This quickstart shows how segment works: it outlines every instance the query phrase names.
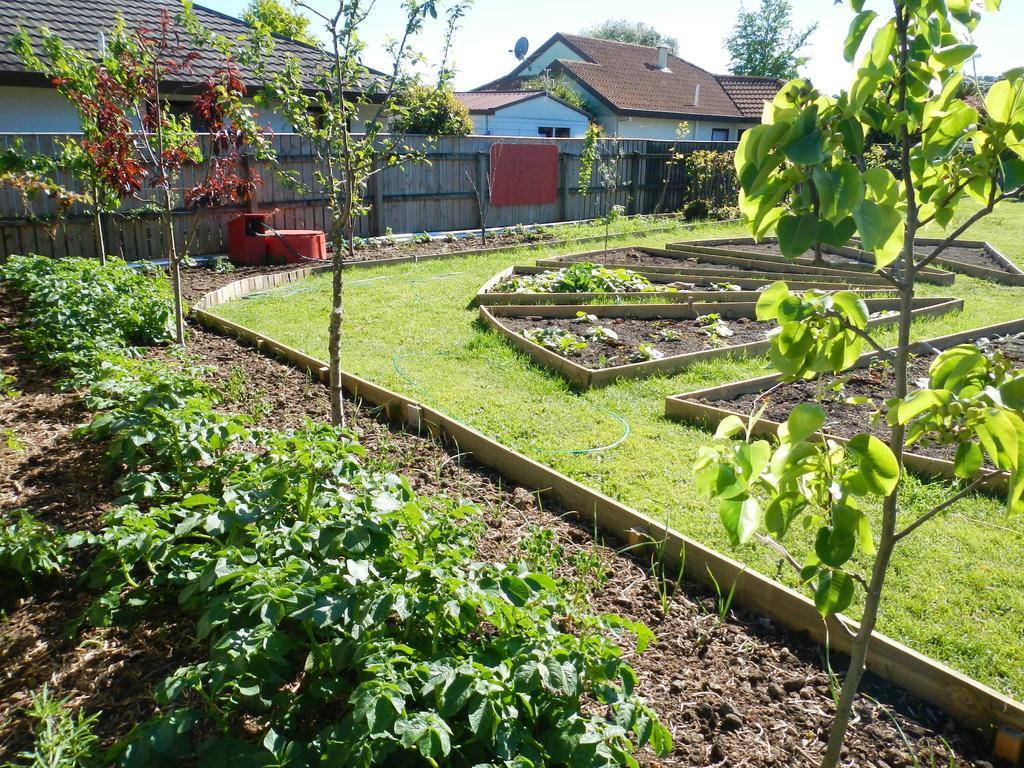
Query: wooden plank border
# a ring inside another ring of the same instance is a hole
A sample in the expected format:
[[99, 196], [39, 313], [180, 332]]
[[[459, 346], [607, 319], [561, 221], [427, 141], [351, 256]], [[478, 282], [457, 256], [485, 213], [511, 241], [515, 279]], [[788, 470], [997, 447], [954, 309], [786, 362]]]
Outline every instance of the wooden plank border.
[[[670, 396], [665, 399], [665, 416], [713, 428], [730, 414], [745, 418], [750, 415], [729, 409], [727, 405], [720, 407], [700, 401], [728, 401], [739, 395], [763, 392], [782, 381], [781, 375], [774, 374]], [[923, 355], [973, 341], [985, 336], [1010, 334], [1024, 331], [1024, 319], [1020, 319], [917, 342], [911, 348], [912, 352]], [[953, 462], [907, 451], [904, 456], [906, 466], [915, 473], [927, 477], [955, 479]], [[978, 487], [991, 493], [1006, 493], [1008, 473], [990, 469], [982, 469], [985, 480]], [[759, 419], [751, 430], [758, 435], [775, 435], [781, 424], [766, 419]], [[880, 357], [879, 353], [871, 352], [861, 356], [852, 368], [865, 368]], [[844, 444], [847, 439], [825, 432], [823, 437]]]
[[[494, 287], [513, 276], [538, 274], [551, 269], [538, 266], [517, 265], [505, 269], [487, 281], [479, 290], [474, 300], [476, 306], [521, 304], [538, 305], [556, 303], [586, 303], [595, 301], [652, 300], [667, 303], [734, 302], [757, 301], [764, 286], [775, 280], [771, 276], [763, 280], [738, 280], [730, 277], [729, 282], [741, 286], [740, 291], [716, 291], [697, 288], [673, 290], [637, 292], [521, 293], [495, 292]], [[809, 281], [789, 282], [790, 287], [802, 290], [810, 289], [833, 290], [854, 290], [860, 293], [884, 296], [895, 294], [894, 290], [889, 288], [852, 286], [848, 284]], [[695, 282], [708, 279], [703, 276], [686, 275], [681, 273], [659, 274], [640, 272], [653, 283], [669, 287], [675, 282]]]
[[[471, 455], [475, 461], [512, 481], [557, 499], [561, 505], [622, 538], [637, 530], [664, 543], [665, 565], [683, 572], [691, 581], [710, 586], [712, 578], [720, 584], [734, 584], [736, 604], [823, 643], [828, 639], [833, 650], [849, 654], [851, 641], [834, 616], [824, 621], [809, 598], [774, 581], [615, 500], [513, 450], [438, 411], [358, 377], [343, 373], [343, 386], [358, 400], [374, 406], [384, 417], [451, 442], [458, 452]], [[947, 713], [964, 726], [990, 734], [1000, 728], [1024, 729], [1024, 705], [1005, 695], [875, 631], [866, 661], [869, 670]], [[201, 310], [194, 312], [195, 319], [212, 330], [230, 335], [303, 370], [319, 381], [327, 382], [329, 370], [324, 362], [251, 330]], [[846, 624], [856, 629], [856, 622], [846, 620]], [[246, 294], [238, 289], [236, 298]]]
[[[666, 245], [668, 249], [738, 257], [762, 259], [766, 261], [796, 263], [814, 266], [811, 256], [801, 256], [791, 260], [784, 256], [743, 250], [741, 246], [777, 242], [777, 238], [762, 238], [759, 242], [751, 237], [726, 237], [671, 242]], [[845, 257], [861, 264], [845, 262], [842, 267], [837, 267], [837, 262], [830, 262], [831, 267], [855, 271], [874, 272], [872, 255], [855, 247], [837, 247], [826, 245], [822, 249], [823, 253]], [[948, 286], [954, 284], [955, 276], [949, 271], [927, 267], [919, 272], [920, 280], [942, 286]]]
[[[681, 263], [678, 267], [663, 265], [641, 266], [642, 270], [646, 272], [673, 274], [684, 272], [691, 274], [705, 274], [725, 278], [738, 275], [733, 267], [749, 270], [768, 279], [783, 280], [789, 279], [806, 280], [813, 276], [832, 279], [836, 282], [879, 286], [887, 289], [892, 285], [881, 276], [865, 270], [849, 270], [780, 261], [771, 261], [754, 258], [696, 252], [624, 245], [619, 245], [609, 251], [629, 249], [664, 258], [698, 262], [698, 267]], [[551, 268], [562, 268], [582, 259], [612, 267], [622, 267], [605, 259], [606, 252], [602, 250], [576, 254], [568, 254], [537, 260], [536, 265]]]
[[[582, 311], [604, 318], [673, 319], [694, 319], [699, 315], [714, 312], [728, 319], [745, 318], [753, 319], [756, 315], [756, 304], [752, 302], [723, 302], [712, 304], [545, 305], [533, 306], [514, 305], [480, 306], [480, 320], [539, 364], [561, 375], [577, 389], [607, 386], [621, 379], [675, 374], [700, 361], [724, 357], [748, 357], [762, 354], [770, 348], [771, 340], [767, 338], [753, 342], [674, 355], [658, 359], [604, 368], [589, 368], [531, 341], [503, 324], [502, 318], [533, 316], [544, 318], [573, 318]], [[914, 317], [938, 315], [964, 309], [962, 298], [914, 298]], [[870, 313], [893, 312], [899, 308], [899, 299], [865, 299]], [[869, 319], [869, 327], [891, 324], [897, 318], [894, 314]]]

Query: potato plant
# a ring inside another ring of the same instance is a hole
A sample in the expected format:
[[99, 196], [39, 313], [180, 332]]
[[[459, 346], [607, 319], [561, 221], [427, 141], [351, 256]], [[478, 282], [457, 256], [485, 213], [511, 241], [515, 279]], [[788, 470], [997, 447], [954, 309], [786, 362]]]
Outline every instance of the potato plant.
[[[774, 442], [753, 438], [748, 421], [727, 418], [717, 431], [720, 438], [740, 438], [703, 451], [698, 464], [701, 486], [718, 502], [723, 524], [735, 544], [746, 542], [763, 529], [796, 569], [825, 617], [846, 609], [860, 588], [864, 593], [863, 619], [851, 637], [851, 656], [822, 766], [837, 765], [876, 621], [893, 552], [902, 541], [979, 486], [982, 461], [1009, 474], [1008, 512], [1024, 512], [1024, 373], [972, 346], [958, 346], [935, 357], [926, 386], [914, 389], [908, 379], [911, 338], [911, 303], [918, 274], [971, 226], [1004, 201], [1020, 194], [1024, 183], [1024, 68], [1007, 71], [987, 92], [982, 113], [958, 97], [965, 63], [977, 52], [969, 37], [984, 12], [998, 11], [999, 0], [986, 0], [983, 8], [966, 0], [894, 0], [892, 17], [882, 19], [861, 0], [849, 0], [854, 14], [843, 52], [849, 62], [865, 47], [851, 88], [829, 98], [804, 79], [789, 81], [765, 110], [763, 124], [745, 133], [736, 152], [741, 210], [755, 237], [777, 232], [782, 252], [793, 258], [822, 244], [843, 246], [856, 234], [900, 299], [897, 346], [884, 350], [867, 330], [867, 308], [854, 293], [794, 295], [783, 283], [772, 286], [758, 302], [758, 319], [779, 321], [770, 360], [789, 381], [848, 369], [867, 346], [891, 366], [896, 391], [881, 413], [892, 430], [887, 443], [867, 431], [843, 445], [815, 439], [826, 418], [819, 404], [803, 404], [794, 409]], [[957, 443], [956, 470], [963, 483], [932, 509], [910, 522], [899, 517], [904, 449], [920, 441]], [[892, 147], [899, 159], [897, 171], [864, 162], [866, 136]], [[813, 549], [798, 557], [784, 548], [787, 531], [799, 523], [815, 533]], [[913, 248], [919, 228], [934, 223], [946, 229], [947, 237], [922, 256]], [[866, 513], [880, 508], [880, 526], [873, 532]], [[860, 574], [853, 561], [858, 550], [871, 567]], [[973, 205], [956, 218], [962, 201]]]

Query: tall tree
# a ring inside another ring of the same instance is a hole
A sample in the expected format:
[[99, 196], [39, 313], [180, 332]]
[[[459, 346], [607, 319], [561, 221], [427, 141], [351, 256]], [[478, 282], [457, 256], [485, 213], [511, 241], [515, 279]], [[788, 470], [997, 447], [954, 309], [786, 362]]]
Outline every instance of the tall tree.
[[278, 0], [251, 0], [242, 16], [243, 20], [251, 26], [261, 30], [286, 37], [311, 45], [317, 45], [316, 40], [309, 30], [310, 21], [308, 17], [302, 13], [292, 10]]
[[584, 29], [579, 33], [585, 36], [655, 47], [663, 45], [667, 46], [671, 53], [678, 55], [679, 45], [676, 38], [663, 34], [653, 26], [638, 20], [633, 20], [625, 18], [609, 19], [608, 20]]
[[[1007, 480], [1006, 505], [1009, 515], [1024, 515], [1024, 369], [1000, 353], [966, 343], [934, 355], [926, 378], [912, 374], [912, 303], [920, 273], [978, 221], [1024, 191], [1024, 68], [1009, 70], [987, 90], [981, 110], [957, 98], [967, 60], [977, 51], [970, 38], [983, 9], [998, 10], [1001, 0], [984, 3], [895, 0], [887, 20], [853, 0], [855, 14], [842, 52], [850, 64], [864, 48], [852, 86], [832, 99], [799, 78], [787, 83], [765, 111], [763, 123], [744, 134], [735, 155], [742, 213], [756, 238], [775, 231], [783, 254], [796, 258], [818, 241], [842, 247], [855, 235], [899, 298], [897, 344], [887, 349], [867, 328], [868, 312], [861, 298], [852, 292], [794, 294], [781, 282], [765, 290], [757, 304], [757, 319], [779, 321], [769, 358], [787, 382], [848, 370], [857, 365], [864, 343], [890, 379], [889, 399], [867, 403], [862, 422], [869, 430], [841, 443], [823, 433], [829, 411], [814, 401], [796, 405], [772, 442], [753, 434], [761, 413], [723, 420], [717, 437], [734, 438], [703, 450], [697, 468], [699, 484], [719, 503], [719, 513], [732, 542], [739, 545], [760, 536], [792, 565], [824, 618], [845, 611], [863, 589], [863, 607], [858, 628], [836, 619], [828, 627], [844, 640], [850, 657], [822, 767], [833, 768], [840, 762], [844, 738], [866, 663], [894, 554], [910, 536], [926, 535], [928, 523], [983, 486], [987, 470], [1002, 470]], [[958, 484], [945, 490], [944, 498], [915, 518], [907, 507], [905, 452], [918, 445], [941, 445], [952, 451]], [[883, 166], [864, 167], [865, 137], [871, 132], [898, 154], [898, 174]], [[945, 231], [937, 244], [915, 238], [928, 224]], [[786, 537], [789, 530], [806, 530], [809, 538]]]
[[792, 9], [790, 0], [761, 0], [760, 7], [754, 11], [748, 11], [742, 6], [732, 33], [726, 40], [726, 46], [731, 58], [730, 67], [731, 74], [742, 75], [787, 78], [795, 77], [800, 67], [806, 62], [806, 58], [800, 55], [810, 36], [817, 28], [817, 22], [798, 32], [794, 31], [792, 24]]

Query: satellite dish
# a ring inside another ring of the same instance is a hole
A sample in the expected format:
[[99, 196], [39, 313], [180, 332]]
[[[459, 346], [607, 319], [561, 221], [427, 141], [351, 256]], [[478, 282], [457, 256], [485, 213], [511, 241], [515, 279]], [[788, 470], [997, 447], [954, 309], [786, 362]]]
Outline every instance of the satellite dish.
[[520, 37], [516, 42], [513, 51], [516, 58], [521, 61], [525, 58], [529, 49], [529, 40], [525, 37]]

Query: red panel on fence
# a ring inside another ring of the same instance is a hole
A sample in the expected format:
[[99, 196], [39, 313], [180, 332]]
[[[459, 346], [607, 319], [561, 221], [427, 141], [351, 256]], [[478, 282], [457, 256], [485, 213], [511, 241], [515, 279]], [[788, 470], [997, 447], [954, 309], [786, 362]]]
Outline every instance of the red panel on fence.
[[558, 186], [558, 149], [556, 145], [536, 144], [493, 144], [490, 148], [490, 202], [494, 206], [551, 204], [557, 202]]

